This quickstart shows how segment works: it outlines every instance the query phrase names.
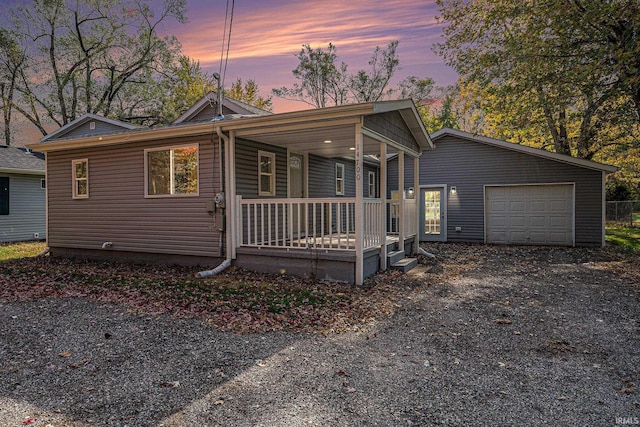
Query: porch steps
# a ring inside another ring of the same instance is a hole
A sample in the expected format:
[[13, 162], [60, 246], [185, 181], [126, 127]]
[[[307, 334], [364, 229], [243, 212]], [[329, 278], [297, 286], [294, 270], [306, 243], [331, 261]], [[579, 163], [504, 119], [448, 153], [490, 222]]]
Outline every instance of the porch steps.
[[417, 264], [417, 258], [409, 258], [405, 257], [405, 250], [393, 250], [387, 253], [387, 263], [391, 269], [398, 270], [404, 273], [409, 271], [414, 268]]
[[417, 266], [417, 259], [415, 258], [404, 258], [394, 263], [390, 266], [392, 269], [401, 271], [404, 273], [406, 273], [411, 270], [415, 267]]
[[392, 251], [387, 253], [387, 264], [389, 265], [393, 265], [404, 258], [405, 258], [405, 251], [403, 250], [394, 250]]

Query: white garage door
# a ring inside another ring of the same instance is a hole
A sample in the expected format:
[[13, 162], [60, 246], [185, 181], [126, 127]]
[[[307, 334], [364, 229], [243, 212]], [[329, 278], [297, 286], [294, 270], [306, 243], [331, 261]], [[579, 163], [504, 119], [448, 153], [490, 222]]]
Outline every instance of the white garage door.
[[573, 222], [574, 198], [573, 184], [546, 184], [542, 185], [486, 186], [485, 192], [486, 243], [510, 244], [555, 245], [574, 245], [574, 226]]

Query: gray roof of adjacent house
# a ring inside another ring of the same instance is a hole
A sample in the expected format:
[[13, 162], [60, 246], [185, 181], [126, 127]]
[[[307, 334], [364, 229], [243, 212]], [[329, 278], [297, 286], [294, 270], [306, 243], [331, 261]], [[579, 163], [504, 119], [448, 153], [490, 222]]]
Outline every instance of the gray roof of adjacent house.
[[8, 146], [4, 145], [0, 145], [0, 173], [15, 173], [45, 175], [45, 162], [39, 155], [39, 153], [35, 153], [27, 149]]

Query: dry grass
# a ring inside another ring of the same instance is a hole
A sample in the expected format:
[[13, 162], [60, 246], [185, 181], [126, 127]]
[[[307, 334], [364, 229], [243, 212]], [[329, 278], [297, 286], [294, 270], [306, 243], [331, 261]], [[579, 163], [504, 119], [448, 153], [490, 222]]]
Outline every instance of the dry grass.
[[3, 261], [11, 259], [31, 257], [35, 256], [41, 252], [46, 248], [46, 242], [19, 242], [17, 243], [4, 243], [0, 244], [0, 261]]

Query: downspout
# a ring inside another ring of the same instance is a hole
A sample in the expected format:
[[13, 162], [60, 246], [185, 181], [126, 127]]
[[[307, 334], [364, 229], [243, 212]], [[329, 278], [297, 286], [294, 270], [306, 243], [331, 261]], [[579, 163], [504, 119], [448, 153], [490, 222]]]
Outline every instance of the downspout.
[[[196, 278], [202, 278], [216, 275], [223, 271], [231, 265], [232, 259], [232, 251], [228, 248], [226, 252], [226, 258], [222, 263], [213, 269], [202, 271], [195, 274]], [[220, 186], [226, 190], [227, 182], [225, 178], [228, 169], [226, 167], [223, 175], [222, 146], [222, 142], [220, 145], [219, 168], [222, 184], [224, 185]], [[220, 141], [224, 141], [225, 148], [229, 146], [229, 137], [222, 132], [220, 126], [216, 126], [215, 129]], [[226, 229], [230, 230], [226, 223], [228, 217], [225, 212], [223, 215], [223, 227], [220, 231], [221, 235], [221, 242]], [[225, 191], [226, 195], [226, 199], [230, 193]], [[229, 203], [228, 198], [225, 203]], [[222, 249], [222, 244], [220, 244], [220, 248]]]

